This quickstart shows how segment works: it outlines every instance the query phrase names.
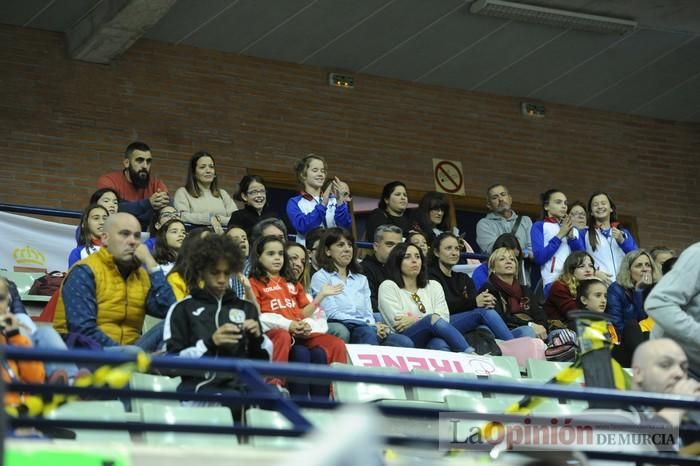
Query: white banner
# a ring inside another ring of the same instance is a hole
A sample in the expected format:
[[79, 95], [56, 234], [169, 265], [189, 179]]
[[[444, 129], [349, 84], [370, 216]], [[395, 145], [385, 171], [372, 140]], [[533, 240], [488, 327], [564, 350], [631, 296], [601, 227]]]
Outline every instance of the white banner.
[[16, 267], [28, 267], [40, 269], [66, 271], [68, 267], [68, 256], [71, 250], [78, 245], [75, 238], [76, 226], [47, 221], [25, 216], [0, 212], [0, 267], [14, 272]]
[[472, 373], [479, 376], [502, 375], [512, 377], [511, 373], [504, 369], [496, 366], [488, 356], [483, 356], [460, 353], [422, 349], [367, 345], [361, 345], [347, 344], [347, 350], [351, 363], [356, 366], [375, 367], [390, 367], [397, 368], [402, 372], [407, 372], [415, 369], [438, 372], [463, 373]]

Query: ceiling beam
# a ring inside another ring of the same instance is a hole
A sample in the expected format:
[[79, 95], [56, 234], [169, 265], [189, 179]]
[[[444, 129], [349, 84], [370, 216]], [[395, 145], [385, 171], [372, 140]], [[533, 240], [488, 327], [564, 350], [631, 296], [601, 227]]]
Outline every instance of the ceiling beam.
[[73, 59], [89, 62], [107, 64], [124, 52], [150, 28], [158, 22], [177, 0], [106, 0], [101, 2], [66, 33], [66, 37], [69, 56]]

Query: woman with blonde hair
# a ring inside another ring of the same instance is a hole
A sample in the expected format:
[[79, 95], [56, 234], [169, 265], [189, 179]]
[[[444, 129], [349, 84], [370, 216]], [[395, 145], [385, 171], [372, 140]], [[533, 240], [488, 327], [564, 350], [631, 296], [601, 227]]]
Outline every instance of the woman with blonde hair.
[[623, 335], [623, 330], [628, 322], [632, 321], [638, 323], [643, 332], [649, 332], [654, 323], [647, 315], [644, 309], [644, 302], [651, 289], [661, 278], [661, 274], [657, 266], [647, 251], [643, 249], [638, 249], [625, 255], [620, 264], [616, 282], [609, 287], [608, 294], [607, 312], [611, 317], [614, 325], [619, 335]]
[[531, 290], [526, 286], [521, 284], [518, 280], [518, 261], [511, 249], [503, 247], [493, 251], [489, 258], [488, 264], [489, 270], [489, 279], [479, 292], [486, 290], [496, 298], [495, 309], [501, 316], [515, 337], [537, 337], [542, 339], [546, 338], [548, 325], [546, 315], [533, 298]]

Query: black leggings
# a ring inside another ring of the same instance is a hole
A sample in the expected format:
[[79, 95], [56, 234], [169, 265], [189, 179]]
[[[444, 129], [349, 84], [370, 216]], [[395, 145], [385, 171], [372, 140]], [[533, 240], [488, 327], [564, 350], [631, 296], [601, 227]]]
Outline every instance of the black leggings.
[[613, 358], [623, 367], [627, 368], [631, 367], [633, 353], [638, 346], [649, 339], [649, 332], [645, 332], [640, 329], [638, 320], [627, 320], [624, 325], [622, 334], [620, 337], [620, 344], [615, 346], [611, 353]]

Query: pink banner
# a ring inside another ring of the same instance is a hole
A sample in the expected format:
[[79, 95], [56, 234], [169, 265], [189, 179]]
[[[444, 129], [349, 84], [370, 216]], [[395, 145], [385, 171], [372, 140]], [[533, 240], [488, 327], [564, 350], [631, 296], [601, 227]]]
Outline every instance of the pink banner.
[[402, 372], [408, 372], [412, 370], [420, 370], [437, 372], [460, 373], [471, 373], [481, 376], [497, 375], [512, 376], [507, 370], [496, 366], [490, 357], [423, 349], [389, 347], [366, 345], [346, 345], [351, 363], [356, 366], [395, 368]]

